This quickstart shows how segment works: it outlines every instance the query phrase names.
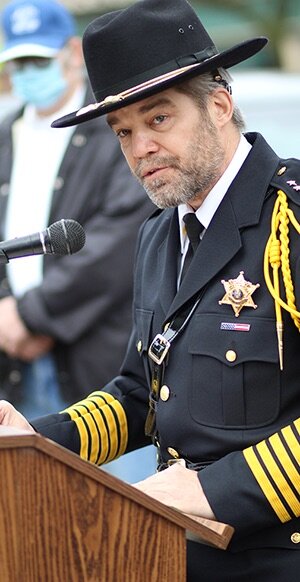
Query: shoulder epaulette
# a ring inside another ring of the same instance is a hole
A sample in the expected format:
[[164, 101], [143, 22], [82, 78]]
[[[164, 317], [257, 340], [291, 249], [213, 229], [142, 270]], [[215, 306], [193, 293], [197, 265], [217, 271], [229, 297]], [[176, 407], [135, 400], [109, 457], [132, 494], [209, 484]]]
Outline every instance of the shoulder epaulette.
[[[300, 161], [296, 159], [281, 160], [271, 182], [271, 186], [275, 188], [277, 196], [273, 210], [270, 227], [270, 235], [267, 242], [264, 255], [264, 274], [267, 287], [275, 302], [276, 324], [280, 369], [283, 370], [283, 331], [282, 308], [289, 313], [296, 327], [300, 332], [300, 313], [297, 308], [290, 260], [290, 229], [292, 228], [300, 235], [300, 224], [292, 209], [289, 205], [290, 200], [300, 206]], [[281, 291], [280, 277], [282, 280], [285, 298], [281, 297]]]
[[271, 185], [275, 187], [278, 190], [284, 191], [288, 198], [294, 202], [295, 204], [300, 205], [300, 160], [295, 158], [289, 158], [291, 159], [281, 160], [277, 169], [271, 181]]

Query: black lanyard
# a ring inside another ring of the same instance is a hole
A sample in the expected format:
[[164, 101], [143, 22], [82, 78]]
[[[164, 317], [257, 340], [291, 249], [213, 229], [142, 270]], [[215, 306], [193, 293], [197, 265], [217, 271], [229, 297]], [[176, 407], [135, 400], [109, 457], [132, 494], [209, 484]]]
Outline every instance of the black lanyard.
[[165, 368], [168, 362], [168, 353], [173, 342], [185, 328], [196, 309], [204, 293], [205, 289], [203, 289], [196, 299], [193, 298], [184, 305], [182, 311], [178, 311], [172, 321], [165, 324], [164, 330], [161, 334], [157, 334], [151, 343], [148, 351], [148, 355], [151, 361], [151, 384], [149, 398], [149, 409], [145, 424], [145, 434], [152, 437], [155, 443], [157, 439], [156, 422], [156, 413], [159, 390], [163, 382]]

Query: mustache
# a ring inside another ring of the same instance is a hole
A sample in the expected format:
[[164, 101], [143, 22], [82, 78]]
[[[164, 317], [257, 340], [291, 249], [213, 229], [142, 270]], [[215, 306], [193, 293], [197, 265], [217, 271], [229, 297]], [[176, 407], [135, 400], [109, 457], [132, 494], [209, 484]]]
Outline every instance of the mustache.
[[151, 160], [140, 160], [137, 164], [134, 170], [134, 174], [138, 179], [142, 180], [145, 175], [146, 174], [160, 167], [169, 166], [175, 168], [181, 168], [176, 157], [170, 156], [151, 158]]

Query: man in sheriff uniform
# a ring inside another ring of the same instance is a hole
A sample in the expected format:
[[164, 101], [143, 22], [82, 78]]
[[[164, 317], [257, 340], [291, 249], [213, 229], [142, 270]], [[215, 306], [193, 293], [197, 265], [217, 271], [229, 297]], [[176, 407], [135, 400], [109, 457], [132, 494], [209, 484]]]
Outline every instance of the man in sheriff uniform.
[[[188, 548], [188, 581], [290, 581], [298, 579], [300, 559], [300, 479], [299, 475], [300, 443], [299, 353], [300, 345], [299, 280], [300, 222], [300, 162], [280, 159], [259, 134], [242, 134], [243, 120], [232, 99], [228, 69], [259, 51], [267, 43], [265, 38], [252, 39], [220, 53], [186, 0], [143, 0], [126, 9], [103, 15], [86, 28], [83, 41], [85, 59], [96, 102], [53, 123], [58, 127], [78, 124], [105, 114], [108, 122], [118, 137], [129, 166], [160, 209], [144, 225], [138, 241], [135, 283], [134, 324], [130, 345], [119, 376], [81, 402], [56, 415], [50, 415], [32, 423], [36, 430], [98, 465], [155, 440], [159, 453], [159, 472], [136, 486], [147, 494], [184, 512], [228, 522], [236, 530], [227, 552], [191, 542]], [[24, 418], [7, 402], [1, 403], [1, 423], [33, 430]]]

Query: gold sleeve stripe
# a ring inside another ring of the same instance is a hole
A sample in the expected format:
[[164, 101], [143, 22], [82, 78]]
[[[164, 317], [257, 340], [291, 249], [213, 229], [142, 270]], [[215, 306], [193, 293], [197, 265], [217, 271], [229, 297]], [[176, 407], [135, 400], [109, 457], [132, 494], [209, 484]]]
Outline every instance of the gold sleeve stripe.
[[[108, 405], [105, 415], [105, 420], [106, 430], [109, 441], [109, 445], [108, 458], [101, 455], [100, 462], [108, 461], [117, 457], [118, 455], [119, 444], [118, 425], [118, 418], [116, 418], [111, 407]], [[115, 438], [112, 438], [112, 435], [115, 435]]]
[[[86, 460], [88, 459], [88, 439], [86, 438], [84, 439], [80, 438], [81, 443], [80, 454], [81, 457]], [[77, 418], [76, 421], [76, 425], [80, 436], [86, 433], [86, 427], [83, 418]]]
[[91, 463], [99, 464], [103, 462], [102, 457], [105, 459], [107, 457], [109, 449], [109, 440], [106, 425], [104, 421], [103, 415], [99, 409], [92, 411], [93, 420], [98, 428], [99, 434], [99, 439], [93, 443], [91, 450], [90, 459]]
[[94, 402], [96, 405], [101, 407], [103, 404], [103, 402], [108, 404], [113, 402], [115, 399], [112, 395], [104, 393], [94, 392], [89, 397], [89, 401]]
[[264, 441], [257, 444], [257, 449], [260, 455], [262, 460], [274, 482], [277, 489], [281, 494], [284, 499], [294, 514], [295, 516], [300, 515], [300, 505], [299, 501], [294, 493], [291, 488], [282, 472], [277, 459], [275, 460], [269, 450], [265, 441]]
[[257, 457], [252, 446], [243, 451], [244, 456], [247, 463], [248, 463], [249, 467], [267, 499], [281, 522], [289, 521], [291, 517], [282, 502], [275, 490], [266, 473], [260, 461]]
[[[94, 392], [89, 396], [85, 399], [69, 407], [62, 411], [62, 414], [66, 412], [71, 416], [72, 420], [79, 416], [83, 415], [87, 410], [92, 411], [95, 407], [99, 407], [103, 406], [103, 403], [111, 403], [115, 400], [114, 397], [109, 394], [105, 394], [105, 399], [102, 392], [102, 394], [99, 392]], [[81, 408], [84, 407], [84, 409]]]
[[74, 405], [73, 407], [69, 407], [61, 411], [60, 410], [60, 414], [68, 413], [70, 416], [72, 420], [80, 415], [79, 414], [76, 410]]
[[88, 410], [87, 406], [81, 405], [78, 402], [78, 404], [64, 410], [66, 411], [63, 412], [67, 412], [70, 416], [72, 420], [76, 420], [76, 418], [84, 416], [86, 413], [87, 415]]
[[295, 487], [296, 491], [300, 491], [300, 474], [292, 461], [285, 448], [278, 434], [274, 434], [269, 440], [270, 444], [274, 451], [277, 457], [280, 461], [288, 477]]
[[101, 464], [112, 460], [125, 452], [128, 440], [128, 430], [126, 414], [120, 402], [111, 395], [104, 392], [94, 392], [87, 398], [67, 408], [63, 412], [68, 413], [71, 419], [75, 423], [79, 433], [80, 441], [80, 456], [85, 459], [95, 463]]
[[[81, 445], [80, 456], [84, 459], [83, 450], [87, 455], [87, 459], [92, 462], [93, 452], [94, 450], [99, 448], [100, 444], [100, 434], [96, 424], [94, 421], [92, 414], [86, 412], [82, 417], [84, 424], [85, 430], [80, 433], [85, 438], [81, 438]], [[75, 419], [75, 423], [78, 425], [77, 419]]]
[[[106, 434], [105, 443], [104, 448], [102, 443], [101, 455], [98, 461], [101, 464], [109, 461], [124, 453], [126, 449], [127, 441], [127, 420], [123, 408], [120, 403], [109, 394], [103, 393], [94, 393], [89, 396], [87, 404], [93, 416], [95, 416], [96, 410], [91, 410], [95, 408], [92, 404], [96, 404], [103, 413], [103, 404], [114, 405], [107, 407], [106, 414], [105, 414], [103, 430], [101, 434]], [[114, 433], [118, 432], [118, 439], [114, 439], [110, 442], [109, 435]], [[124, 433], [124, 429], [126, 432], [126, 440], [119, 437]]]
[[120, 440], [119, 445], [118, 456], [122, 455], [125, 451], [127, 446], [128, 436], [128, 431], [127, 418], [123, 407], [119, 401], [115, 399], [114, 407], [114, 411], [118, 418], [118, 428], [120, 433], [119, 438]]
[[[293, 431], [291, 426], [287, 426], [281, 431], [284, 438], [288, 446], [298, 465], [300, 465], [300, 444], [295, 435]], [[296, 422], [295, 424], [296, 428], [297, 428]]]
[[[115, 456], [115, 455], [119, 456], [125, 452], [127, 444], [128, 436], [127, 419], [123, 408], [119, 401], [109, 394], [102, 392], [100, 396], [98, 392], [91, 395], [91, 399], [98, 403], [98, 400], [102, 407], [103, 405], [103, 401], [109, 404], [114, 404], [111, 408], [112, 415], [111, 419], [112, 423], [111, 427], [113, 427], [113, 419], [116, 423], [116, 428], [119, 434], [119, 447], [116, 452], [112, 451], [112, 452], [107, 459], [104, 457], [102, 462], [106, 462], [112, 460]], [[126, 434], [126, 439], [122, 438], [123, 434]], [[95, 398], [94, 394], [98, 397]]]

